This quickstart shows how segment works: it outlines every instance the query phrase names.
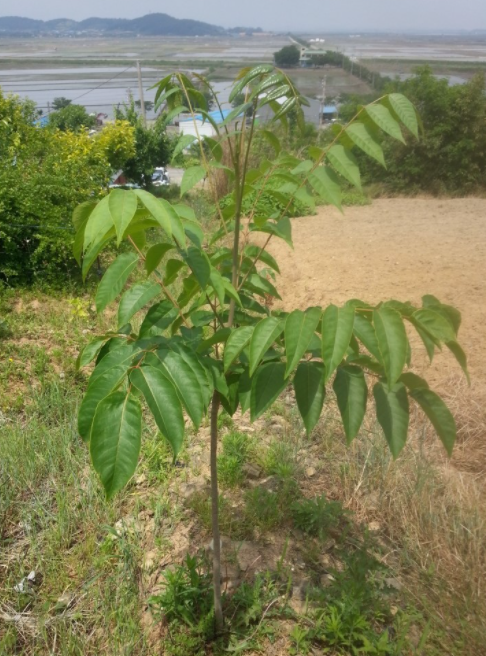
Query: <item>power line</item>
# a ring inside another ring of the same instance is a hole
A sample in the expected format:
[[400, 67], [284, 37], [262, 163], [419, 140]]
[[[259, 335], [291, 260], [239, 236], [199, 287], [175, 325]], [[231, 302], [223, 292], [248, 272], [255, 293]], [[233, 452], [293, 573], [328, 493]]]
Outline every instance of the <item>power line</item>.
[[41, 229], [48, 230], [65, 230], [74, 231], [74, 227], [69, 225], [63, 226], [48, 226], [44, 225], [24, 224], [9, 224], [1, 229], [7, 229], [8, 227], [23, 228]]
[[101, 84], [73, 99], [72, 98], [72, 102], [74, 102], [94, 91], [100, 88], [106, 84], [107, 84], [118, 77], [132, 68], [133, 68], [133, 65], [132, 65], [123, 70], [111, 78], [101, 83]]

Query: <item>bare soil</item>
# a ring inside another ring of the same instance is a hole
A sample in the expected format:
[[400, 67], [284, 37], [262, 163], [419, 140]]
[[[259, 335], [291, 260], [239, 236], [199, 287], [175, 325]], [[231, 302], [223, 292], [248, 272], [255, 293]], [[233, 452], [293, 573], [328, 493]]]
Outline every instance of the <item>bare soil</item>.
[[[281, 270], [278, 286], [285, 309], [304, 308], [314, 305], [340, 304], [351, 298], [359, 298], [372, 303], [393, 298], [420, 304], [423, 294], [433, 294], [443, 302], [454, 305], [462, 312], [463, 320], [459, 340], [469, 357], [472, 389], [472, 396], [478, 401], [486, 401], [486, 199], [469, 198], [448, 200], [432, 199], [398, 199], [378, 199], [368, 206], [346, 208], [343, 215], [333, 208], [319, 208], [317, 215], [293, 220], [293, 252], [284, 242], [277, 240], [270, 242], [270, 250], [278, 259]], [[426, 375], [441, 389], [461, 372], [450, 352], [438, 354]], [[416, 370], [423, 371], [429, 364], [424, 350], [417, 341], [418, 350], [414, 355], [413, 365]]]

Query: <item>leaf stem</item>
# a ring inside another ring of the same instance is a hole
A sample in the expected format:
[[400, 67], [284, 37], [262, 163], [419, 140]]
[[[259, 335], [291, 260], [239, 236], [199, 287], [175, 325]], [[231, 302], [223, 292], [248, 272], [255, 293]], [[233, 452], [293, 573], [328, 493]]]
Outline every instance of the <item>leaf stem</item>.
[[218, 423], [218, 414], [220, 402], [219, 392], [216, 389], [213, 394], [211, 409], [211, 446], [210, 458], [211, 480], [211, 511], [213, 543], [213, 583], [214, 605], [216, 632], [219, 636], [223, 629], [223, 619], [221, 593], [221, 546], [219, 526], [219, 496], [217, 472]]

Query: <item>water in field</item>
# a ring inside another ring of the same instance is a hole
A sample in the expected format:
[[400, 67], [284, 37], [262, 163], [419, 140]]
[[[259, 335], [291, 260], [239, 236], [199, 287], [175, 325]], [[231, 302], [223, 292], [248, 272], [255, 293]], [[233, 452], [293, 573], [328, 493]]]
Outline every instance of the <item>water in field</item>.
[[[90, 113], [104, 113], [112, 118], [114, 106], [127, 102], [131, 93], [135, 99], [139, 100], [138, 80], [135, 66], [128, 67], [91, 67], [0, 70], [0, 86], [4, 93], [12, 93], [33, 100], [39, 109], [43, 110], [44, 114], [48, 113], [55, 97], [64, 97], [69, 99], [74, 103], [84, 105]], [[142, 70], [145, 101], [154, 101], [156, 90], [153, 86], [170, 71], [145, 66]], [[229, 95], [229, 82], [218, 82], [213, 84], [219, 93], [221, 102], [226, 102]], [[148, 112], [148, 118], [154, 118], [154, 112]]]

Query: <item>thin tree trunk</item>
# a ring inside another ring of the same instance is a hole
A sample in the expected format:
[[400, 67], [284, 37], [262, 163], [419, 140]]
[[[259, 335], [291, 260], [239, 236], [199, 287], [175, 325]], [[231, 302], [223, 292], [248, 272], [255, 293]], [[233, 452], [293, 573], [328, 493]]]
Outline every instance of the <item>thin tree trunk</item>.
[[223, 619], [221, 593], [221, 547], [219, 527], [219, 497], [217, 473], [218, 422], [218, 413], [220, 402], [219, 393], [215, 390], [213, 396], [211, 408], [211, 454], [210, 458], [211, 480], [212, 525], [213, 543], [213, 579], [214, 599], [215, 621], [217, 634], [221, 633], [223, 629]]

